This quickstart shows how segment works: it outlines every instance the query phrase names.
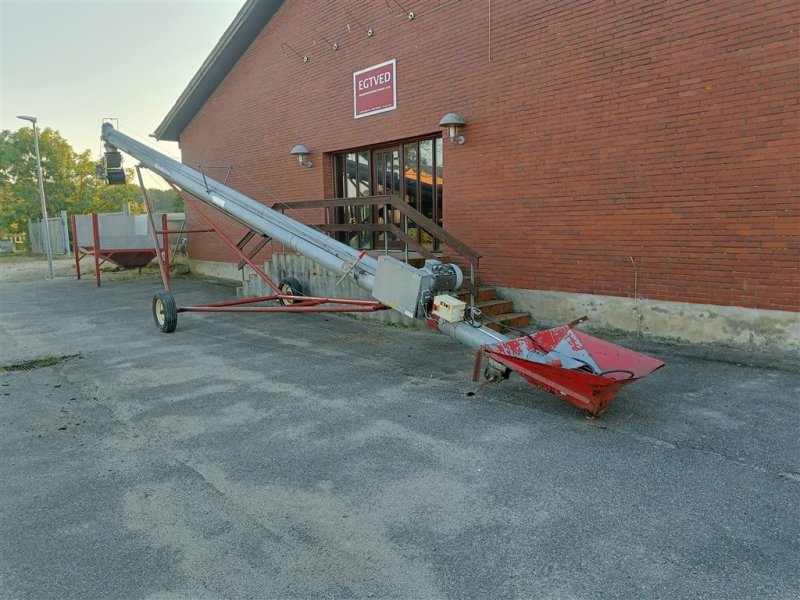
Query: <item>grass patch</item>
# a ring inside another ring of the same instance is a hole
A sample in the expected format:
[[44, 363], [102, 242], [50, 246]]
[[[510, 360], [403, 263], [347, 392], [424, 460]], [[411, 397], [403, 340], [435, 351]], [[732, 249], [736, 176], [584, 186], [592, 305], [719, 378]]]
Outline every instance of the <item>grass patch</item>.
[[23, 253], [21, 252], [17, 252], [13, 253], [0, 253], [0, 261], [11, 262], [26, 262], [34, 260], [46, 260], [46, 258], [42, 256], [36, 256], [32, 255], [28, 252]]

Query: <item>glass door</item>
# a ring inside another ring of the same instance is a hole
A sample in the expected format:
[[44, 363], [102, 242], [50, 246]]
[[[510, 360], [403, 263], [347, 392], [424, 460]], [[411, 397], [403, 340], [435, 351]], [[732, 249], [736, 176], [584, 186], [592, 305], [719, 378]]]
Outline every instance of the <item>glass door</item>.
[[[442, 138], [438, 136], [419, 139], [376, 148], [363, 148], [334, 155], [334, 192], [337, 198], [356, 198], [368, 196], [389, 195], [408, 204], [438, 225], [442, 225], [443, 173], [443, 155]], [[429, 250], [438, 250], [438, 242], [422, 225], [405, 219], [398, 210], [387, 210], [386, 206], [348, 206], [336, 209], [334, 221], [338, 224], [384, 224], [387, 220]], [[336, 238], [354, 247], [381, 250], [385, 248], [402, 249], [405, 245], [392, 233], [353, 230], [337, 232]]]
[[[443, 158], [442, 137], [409, 142], [404, 145], [403, 159], [404, 189], [405, 202], [409, 204], [438, 225], [442, 226], [443, 170]], [[416, 223], [409, 221], [407, 225], [408, 235], [429, 250], [438, 250], [437, 242], [430, 233]]]
[[[363, 150], [335, 156], [335, 193], [337, 198], [357, 198], [371, 195], [370, 150]], [[364, 224], [373, 222], [373, 212], [371, 206], [345, 206], [336, 209], [335, 221], [339, 224]], [[372, 237], [370, 232], [357, 230], [339, 232], [336, 236], [338, 240], [358, 249], [367, 249], [371, 248]]]
[[[374, 184], [373, 191], [374, 195], [389, 195], [398, 200], [402, 199], [401, 158], [401, 150], [398, 145], [387, 148], [374, 149], [372, 153], [373, 177]], [[385, 205], [376, 208], [375, 215], [376, 223], [384, 223], [389, 222], [402, 229], [402, 216], [399, 210], [391, 209]], [[398, 249], [402, 247], [402, 243], [395, 235], [385, 232], [375, 232], [374, 247], [378, 249], [383, 248]]]

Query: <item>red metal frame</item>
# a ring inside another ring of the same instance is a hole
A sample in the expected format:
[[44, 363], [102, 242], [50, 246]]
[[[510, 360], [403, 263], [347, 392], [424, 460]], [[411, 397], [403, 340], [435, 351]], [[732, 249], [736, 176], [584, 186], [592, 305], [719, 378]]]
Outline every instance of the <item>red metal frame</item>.
[[106, 249], [100, 247], [99, 222], [98, 213], [92, 213], [92, 246], [82, 246], [78, 237], [76, 217], [73, 213], [71, 221], [77, 280], [82, 278], [81, 261], [87, 256], [92, 255], [94, 260], [96, 286], [101, 287], [101, 274], [100, 267], [108, 261], [124, 268], [131, 266], [131, 260], [141, 270], [141, 264], [147, 264], [157, 255], [157, 251], [149, 249], [132, 249], [122, 248]]
[[80, 250], [77, 233], [76, 219], [73, 213], [70, 218], [71, 222], [73, 245], [73, 249], [76, 265], [76, 269], [77, 279], [80, 280], [81, 276], [80, 262], [83, 256]]
[[[483, 348], [484, 354], [521, 375], [529, 382], [566, 400], [593, 415], [600, 413], [613, 399], [621, 388], [643, 377], [664, 366], [663, 361], [625, 348], [574, 329], [571, 324], [534, 333], [531, 337], [523, 337]], [[597, 374], [563, 367], [556, 356], [544, 362], [528, 360], [533, 352], [543, 356], [561, 343], [566, 342], [573, 352], [583, 352], [593, 360], [599, 369]]]
[[[178, 312], [276, 313], [299, 313], [372, 312], [388, 308], [377, 301], [346, 298], [337, 298], [298, 296], [283, 294], [279, 286], [233, 240], [222, 231], [203, 209], [172, 183], [172, 189], [183, 196], [185, 203], [191, 206], [207, 228], [186, 228], [169, 230], [166, 215], [162, 215], [161, 229], [156, 229], [151, 205], [144, 186], [139, 166], [136, 169], [154, 241], [154, 246], [159, 247], [158, 235], [164, 236], [161, 241], [162, 252], [156, 253], [164, 289], [171, 292], [169, 243], [169, 233], [211, 233], [234, 253], [270, 288], [277, 293], [271, 295], [239, 299], [193, 306], [177, 307]], [[272, 301], [284, 301], [287, 303], [277, 306], [243, 306]]]

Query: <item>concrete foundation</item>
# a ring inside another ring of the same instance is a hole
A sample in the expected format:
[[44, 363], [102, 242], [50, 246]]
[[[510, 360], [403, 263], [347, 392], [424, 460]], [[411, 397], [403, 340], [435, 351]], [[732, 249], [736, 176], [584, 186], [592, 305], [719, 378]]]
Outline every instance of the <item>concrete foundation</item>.
[[[321, 267], [306, 257], [289, 254], [274, 254], [272, 260], [264, 264], [265, 272], [277, 282], [288, 276], [295, 277], [302, 284], [304, 294], [312, 296], [363, 299], [373, 300], [370, 292], [358, 286], [350, 277], [346, 277], [337, 285], [342, 276]], [[360, 318], [372, 319], [405, 327], [426, 328], [426, 322], [409, 318], [394, 310], [386, 310], [372, 313], [352, 313]], [[247, 296], [269, 294], [270, 290], [259, 277], [252, 274], [242, 291]]]
[[[352, 279], [347, 277], [337, 286], [342, 274], [335, 274], [303, 256], [288, 254], [275, 254], [271, 261], [266, 261], [262, 266], [266, 274], [277, 283], [285, 277], [294, 277], [302, 284], [304, 295], [329, 297], [363, 299], [372, 300], [370, 293], [356, 285]], [[270, 295], [273, 291], [248, 267], [244, 267], [244, 276], [235, 263], [205, 261], [190, 261], [190, 269], [196, 273], [217, 278], [234, 280], [243, 282], [238, 294], [245, 297]], [[372, 319], [405, 327], [416, 328], [427, 328], [426, 322], [408, 318], [394, 310], [386, 310], [373, 313], [352, 313], [360, 318]]]
[[198, 275], [234, 281], [243, 281], [243, 273], [237, 269], [237, 264], [228, 262], [195, 260], [189, 259], [189, 263], [190, 271]]
[[[748, 349], [800, 352], [800, 313], [735, 307], [646, 300], [594, 295], [517, 289], [497, 286], [498, 296], [515, 302], [515, 310], [531, 313], [535, 322], [543, 327], [564, 324], [584, 315], [590, 319], [583, 327], [590, 331], [615, 331], [650, 338], [697, 344], [714, 344]], [[341, 276], [327, 271], [305, 257], [286, 254], [277, 254], [264, 265], [265, 272], [277, 282], [288, 275], [297, 278], [308, 295], [365, 299], [371, 299], [371, 295], [346, 277], [337, 288], [336, 283]], [[270, 289], [246, 267], [244, 277], [233, 262], [189, 261], [192, 271], [199, 274], [244, 282], [239, 292], [244, 296], [268, 295]], [[358, 316], [409, 327], [425, 328], [425, 322], [408, 318], [395, 311], [387, 310]]]
[[531, 312], [536, 322], [543, 325], [562, 324], [584, 315], [590, 317], [584, 327], [589, 330], [613, 329], [646, 337], [690, 343], [715, 344], [743, 348], [796, 352], [800, 351], [800, 313], [735, 307], [646, 300], [605, 296], [497, 287], [498, 293], [501, 297], [514, 301], [516, 310]]

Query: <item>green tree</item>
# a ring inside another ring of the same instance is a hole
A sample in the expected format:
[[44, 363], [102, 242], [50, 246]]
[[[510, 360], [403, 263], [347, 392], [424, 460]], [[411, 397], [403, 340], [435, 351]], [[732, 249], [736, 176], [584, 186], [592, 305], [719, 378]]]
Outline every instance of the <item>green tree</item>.
[[[3, 130], [0, 134], [0, 197], [2, 201], [0, 208], [0, 231], [26, 231], [28, 218], [35, 219], [41, 217], [35, 152], [32, 128], [24, 127], [17, 131]], [[62, 210], [71, 210], [82, 205], [89, 206], [99, 183], [93, 176], [94, 168], [88, 151], [77, 154], [60, 133], [50, 128], [46, 128], [38, 135], [42, 166], [42, 177], [49, 214], [57, 214]]]
[[162, 190], [148, 189], [148, 196], [155, 212], [184, 212], [184, 207], [183, 197], [171, 190]]
[[34, 148], [31, 130], [22, 129], [14, 134], [7, 130], [0, 132], [0, 231], [13, 233], [26, 230], [27, 219], [40, 214], [37, 185], [35, 156], [32, 151], [27, 151], [26, 141], [30, 141], [30, 149]]
[[[144, 212], [139, 186], [132, 183], [110, 187], [96, 177], [95, 164], [88, 150], [81, 153], [76, 152], [57, 130], [46, 128], [40, 132], [39, 139], [45, 195], [47, 200], [48, 212], [52, 217], [63, 210], [76, 214], [87, 214], [93, 212], [120, 212], [125, 203], [130, 203], [132, 213]], [[16, 131], [4, 130], [0, 132], [0, 233], [26, 232], [28, 219], [39, 219], [41, 215], [33, 135], [31, 127], [23, 127]], [[147, 193], [158, 196], [157, 210], [182, 211], [182, 199], [172, 191], [151, 190]], [[133, 172], [128, 170], [128, 182], [134, 181]]]
[[92, 200], [92, 204], [90, 212], [119, 212], [126, 203], [128, 203], [133, 214], [146, 212], [142, 201], [141, 192], [139, 187], [131, 183], [127, 183], [123, 185], [110, 185], [99, 188]]

